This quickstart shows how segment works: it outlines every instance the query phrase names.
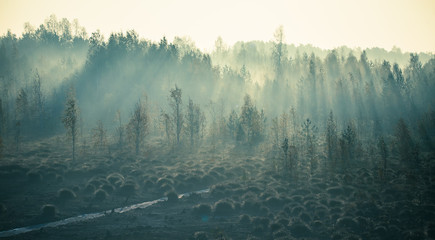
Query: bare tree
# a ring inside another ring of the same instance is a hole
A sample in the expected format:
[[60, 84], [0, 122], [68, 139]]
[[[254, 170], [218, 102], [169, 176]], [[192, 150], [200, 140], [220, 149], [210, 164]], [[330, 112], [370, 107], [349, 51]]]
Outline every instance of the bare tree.
[[184, 122], [182, 110], [182, 90], [176, 85], [175, 84], [175, 89], [171, 89], [170, 91], [170, 95], [169, 102], [170, 100], [170, 105], [173, 111], [172, 116], [175, 126], [176, 134], [177, 144], [179, 144], [180, 138], [182, 131], [183, 124]]
[[192, 100], [190, 98], [187, 110], [186, 119], [186, 130], [188, 137], [189, 135], [191, 145], [193, 148], [195, 141], [195, 140], [199, 140], [200, 136], [201, 127], [203, 126], [203, 122], [205, 121], [205, 117], [200, 108], [199, 105], [194, 104]]
[[139, 154], [141, 145], [143, 144], [145, 138], [148, 133], [149, 122], [149, 118], [148, 111], [146, 107], [146, 102], [142, 102], [140, 99], [136, 104], [135, 106], [129, 122], [128, 125], [128, 134], [130, 141], [134, 142], [135, 150], [136, 154]]
[[16, 98], [15, 105], [15, 129], [14, 138], [16, 146], [16, 149], [18, 152], [21, 141], [22, 135], [23, 130], [22, 132], [23, 127], [27, 125], [29, 116], [29, 109], [28, 96], [27, 91], [23, 88], [21, 88]]
[[75, 159], [75, 152], [76, 142], [78, 131], [79, 109], [76, 98], [75, 97], [75, 91], [74, 87], [71, 86], [67, 95], [67, 97], [65, 105], [64, 115], [62, 119], [63, 124], [67, 131], [68, 136], [71, 137], [72, 141], [72, 150], [73, 162]]
[[167, 139], [168, 144], [172, 143], [171, 142], [172, 135], [173, 131], [173, 127], [172, 123], [171, 116], [163, 111], [161, 113], [161, 123], [163, 124], [164, 132], [165, 135]]
[[39, 129], [41, 131], [43, 127], [43, 122], [45, 102], [45, 98], [42, 91], [41, 83], [41, 79], [39, 74], [37, 70], [36, 71], [33, 80], [32, 84], [31, 95], [31, 114], [35, 124]]

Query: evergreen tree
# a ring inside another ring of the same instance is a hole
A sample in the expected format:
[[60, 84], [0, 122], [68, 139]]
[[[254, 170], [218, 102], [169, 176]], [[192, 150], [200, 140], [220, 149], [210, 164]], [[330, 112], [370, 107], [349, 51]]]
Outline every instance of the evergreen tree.
[[175, 132], [177, 143], [178, 144], [179, 144], [183, 126], [184, 122], [184, 118], [182, 110], [182, 91], [176, 84], [175, 89], [170, 89], [170, 105], [173, 111], [172, 115], [172, 119], [174, 122], [175, 128]]
[[74, 162], [75, 160], [76, 144], [78, 131], [79, 109], [75, 96], [75, 89], [72, 87], [70, 87], [67, 97], [65, 105], [64, 115], [63, 116], [62, 121], [67, 131], [67, 135], [72, 138], [72, 158]]

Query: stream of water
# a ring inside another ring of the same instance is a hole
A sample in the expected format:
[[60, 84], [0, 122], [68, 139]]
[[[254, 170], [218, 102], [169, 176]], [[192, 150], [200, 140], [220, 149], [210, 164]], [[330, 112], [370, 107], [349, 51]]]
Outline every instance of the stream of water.
[[[56, 227], [64, 225], [81, 221], [84, 221], [101, 217], [114, 213], [124, 213], [135, 209], [142, 208], [140, 209], [146, 208], [160, 202], [167, 201], [167, 197], [162, 197], [162, 198], [151, 201], [144, 202], [131, 205], [110, 210], [103, 211], [101, 212], [84, 214], [72, 217], [57, 221], [46, 223], [39, 224], [30, 226], [22, 227], [0, 232], [0, 237], [7, 237], [14, 236], [20, 234], [29, 232], [39, 230], [43, 228]], [[187, 197], [192, 194], [198, 194], [205, 193], [209, 192], [209, 189], [204, 189], [202, 190], [196, 191], [180, 194], [178, 197], [180, 198]]]

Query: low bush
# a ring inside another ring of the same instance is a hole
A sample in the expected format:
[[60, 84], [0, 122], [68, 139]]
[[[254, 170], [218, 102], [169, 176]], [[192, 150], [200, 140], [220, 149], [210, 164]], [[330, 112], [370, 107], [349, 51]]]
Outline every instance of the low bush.
[[47, 205], [42, 206], [41, 211], [41, 215], [42, 217], [47, 219], [51, 219], [55, 218], [57, 211], [56, 207], [54, 205], [50, 204], [45, 204]]
[[194, 206], [193, 211], [192, 213], [197, 216], [210, 216], [212, 211], [212, 209], [210, 205], [206, 204], [201, 204]]
[[63, 188], [58, 191], [58, 196], [59, 200], [64, 201], [71, 200], [76, 198], [76, 195], [71, 189]]
[[227, 201], [223, 200], [216, 203], [214, 207], [214, 215], [217, 216], [228, 216], [234, 214], [234, 208], [233, 204]]
[[39, 172], [35, 171], [31, 171], [26, 174], [27, 175], [27, 179], [29, 182], [30, 183], [38, 183], [42, 181], [42, 176]]
[[165, 194], [165, 195], [167, 198], [168, 203], [175, 203], [179, 200], [178, 198], [178, 194], [173, 190], [170, 191]]
[[105, 200], [107, 198], [108, 194], [105, 190], [101, 189], [99, 189], [95, 191], [94, 194], [94, 198], [95, 200], [100, 202]]

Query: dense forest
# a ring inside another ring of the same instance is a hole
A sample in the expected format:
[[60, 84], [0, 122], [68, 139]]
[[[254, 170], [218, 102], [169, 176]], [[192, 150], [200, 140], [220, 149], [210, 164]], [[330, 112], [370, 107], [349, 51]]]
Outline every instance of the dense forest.
[[200, 51], [189, 37], [177, 37], [171, 42], [163, 36], [159, 43], [144, 39], [133, 30], [114, 33], [107, 39], [98, 31], [89, 34], [76, 20], [58, 19], [53, 15], [37, 28], [27, 23], [21, 37], [8, 32], [0, 38], [0, 161], [23, 154], [31, 144], [51, 138], [60, 139], [73, 162], [88, 155], [103, 156], [122, 152], [134, 157], [145, 156], [155, 143], [171, 153], [199, 153], [205, 149], [215, 153], [230, 148], [245, 156], [262, 155], [267, 163], [267, 174], [277, 174], [293, 181], [320, 174], [344, 173], [350, 169], [363, 167], [372, 169], [378, 182], [391, 180], [390, 168], [416, 175], [424, 171], [432, 178], [435, 129], [435, 58], [433, 53], [405, 53], [395, 47], [390, 52], [380, 48], [352, 49], [345, 46], [327, 50], [308, 45], [286, 44], [282, 27], [277, 28], [269, 42], [238, 42], [232, 46], [227, 46], [222, 38], [216, 39], [214, 51], [208, 53]]
[[[317, 135], [323, 137], [331, 113], [339, 133], [350, 127], [361, 140], [375, 140], [381, 136], [392, 135], [400, 117], [408, 125], [420, 147], [428, 147], [433, 128], [435, 60], [432, 54], [401, 53], [400, 48], [389, 52], [378, 49], [355, 50], [344, 47], [331, 50], [323, 50], [310, 46], [297, 46], [285, 44], [282, 27], [277, 29], [272, 42], [240, 42], [229, 48], [220, 37], [213, 53], [202, 53], [189, 38], [177, 38], [171, 43], [164, 37], [157, 43], [141, 39], [136, 32], [112, 33], [107, 42], [97, 30], [88, 38], [85, 29], [79, 25], [77, 20], [71, 23], [66, 19], [59, 20], [53, 15], [36, 29], [27, 23], [23, 35], [19, 38], [9, 32], [1, 38], [0, 60], [1, 92], [1, 124], [3, 144], [10, 146], [16, 144], [11, 139], [40, 137], [61, 133], [63, 129], [61, 118], [64, 111], [66, 98], [70, 87], [74, 88], [80, 113], [79, 123], [81, 136], [85, 138], [99, 120], [113, 139], [117, 124], [114, 120], [118, 112], [119, 119], [128, 119], [136, 102], [146, 100], [147, 113], [150, 117], [149, 131], [154, 135], [174, 134], [165, 132], [164, 119], [171, 111], [168, 100], [170, 90], [176, 86], [180, 89], [180, 105], [188, 111], [190, 101], [197, 102], [204, 119], [202, 137], [208, 138], [216, 133], [221, 140], [247, 138], [248, 126], [240, 126], [243, 137], [237, 137], [235, 133], [244, 118], [244, 107], [253, 108], [258, 117], [261, 124], [257, 130], [263, 139], [272, 138], [275, 127], [283, 131], [278, 142], [291, 135], [300, 135], [303, 125], [308, 118], [312, 125], [319, 128]], [[169, 126], [173, 129], [174, 120], [172, 115]], [[181, 141], [188, 136], [183, 132]], [[188, 112], [179, 113], [188, 116]]]

